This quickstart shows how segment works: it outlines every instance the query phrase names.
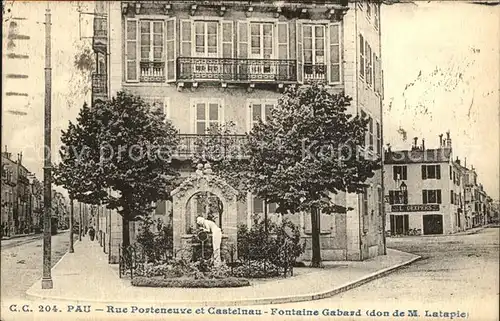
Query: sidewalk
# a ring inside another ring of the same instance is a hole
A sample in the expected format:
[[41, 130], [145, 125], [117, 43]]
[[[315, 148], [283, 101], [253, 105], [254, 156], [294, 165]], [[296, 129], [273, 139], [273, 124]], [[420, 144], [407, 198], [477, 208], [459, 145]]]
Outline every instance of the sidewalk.
[[103, 253], [98, 243], [85, 239], [75, 245], [75, 253], [67, 253], [52, 270], [54, 288], [49, 290], [42, 290], [40, 281], [36, 282], [27, 292], [28, 297], [35, 299], [46, 299], [75, 302], [126, 303], [132, 304], [145, 303], [166, 304], [239, 305], [249, 305], [296, 302], [322, 299], [350, 289], [379, 277], [384, 276], [398, 268], [418, 260], [419, 256], [394, 250], [388, 250], [387, 256], [381, 256], [362, 262], [326, 262], [325, 269], [295, 268], [296, 276], [284, 279], [276, 279], [256, 282], [251, 281], [252, 285], [248, 287], [220, 289], [158, 288], [133, 287], [128, 279], [119, 279], [117, 265], [108, 265], [107, 260], [107, 255]]

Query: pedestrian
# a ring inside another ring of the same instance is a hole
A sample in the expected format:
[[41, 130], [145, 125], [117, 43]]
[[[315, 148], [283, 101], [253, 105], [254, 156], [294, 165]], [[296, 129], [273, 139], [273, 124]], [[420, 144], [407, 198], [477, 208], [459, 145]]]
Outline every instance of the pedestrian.
[[95, 229], [94, 231], [93, 227], [89, 227], [88, 230], [89, 237], [91, 241], [94, 241], [95, 235]]

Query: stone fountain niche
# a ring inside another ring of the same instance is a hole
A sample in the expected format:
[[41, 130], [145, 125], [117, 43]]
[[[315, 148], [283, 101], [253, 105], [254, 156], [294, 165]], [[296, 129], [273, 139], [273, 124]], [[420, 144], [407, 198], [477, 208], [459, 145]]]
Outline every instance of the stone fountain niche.
[[222, 230], [223, 237], [222, 238], [221, 250], [229, 249], [231, 245], [236, 245], [237, 235], [237, 196], [238, 192], [221, 178], [213, 174], [209, 164], [197, 164], [197, 171], [187, 178], [174, 190], [171, 193], [173, 205], [173, 245], [174, 253], [188, 249], [193, 236], [193, 232], [192, 227], [196, 227], [196, 217], [199, 215], [207, 219], [207, 215], [199, 214], [192, 201], [198, 196], [204, 194], [209, 195], [213, 198], [218, 199], [221, 204], [222, 213], [217, 213], [217, 217], [214, 221]]

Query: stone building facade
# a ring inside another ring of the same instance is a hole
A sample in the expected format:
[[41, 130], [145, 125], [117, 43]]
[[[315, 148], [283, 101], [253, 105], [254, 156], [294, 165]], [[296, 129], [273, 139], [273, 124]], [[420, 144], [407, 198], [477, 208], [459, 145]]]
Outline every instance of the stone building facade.
[[[107, 2], [103, 1], [96, 4], [93, 45], [97, 67], [92, 78], [92, 101], [109, 98], [122, 90], [141, 96], [155, 108], [159, 108], [180, 132], [182, 144], [187, 148], [176, 156], [183, 176], [188, 176], [194, 169], [190, 162], [194, 140], [205, 134], [205, 129], [212, 124], [234, 123], [237, 137], [244, 139], [243, 133], [250, 131], [255, 120], [265, 119], [286, 86], [322, 83], [332, 92], [344, 92], [353, 99], [348, 112], [355, 115], [360, 114], [370, 119], [365, 148], [369, 154], [382, 157], [382, 110], [383, 88], [381, 61], [380, 2], [312, 1], [299, 3], [291, 1], [180, 1], [158, 2], [125, 1]], [[354, 209], [345, 214], [331, 215], [321, 214], [321, 242], [324, 260], [361, 260], [385, 253], [383, 191], [382, 172], [378, 171], [363, 194], [359, 195], [342, 193], [336, 196], [336, 202]], [[264, 212], [265, 205], [272, 220], [279, 220], [275, 204], [268, 204], [249, 194], [247, 199], [237, 204], [237, 220], [239, 224], [251, 224], [251, 214]], [[304, 259], [311, 257], [311, 225], [308, 213], [290, 215], [290, 219], [302, 228], [302, 234], [307, 243]], [[110, 252], [110, 262], [116, 255], [116, 247], [119, 242], [120, 220], [116, 213], [110, 213]], [[172, 205], [168, 202], [158, 202], [155, 214], [166, 222], [172, 220]], [[193, 208], [204, 211], [193, 203]]]

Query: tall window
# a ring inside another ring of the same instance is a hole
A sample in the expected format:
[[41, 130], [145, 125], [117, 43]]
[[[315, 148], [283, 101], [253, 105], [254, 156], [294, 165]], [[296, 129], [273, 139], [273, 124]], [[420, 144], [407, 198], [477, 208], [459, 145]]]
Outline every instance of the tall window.
[[379, 5], [375, 3], [374, 6], [374, 23], [375, 29], [377, 29], [378, 31], [380, 20], [380, 7]]
[[147, 20], [140, 20], [141, 29], [140, 27], [141, 51], [141, 61], [163, 61], [164, 42], [163, 35], [163, 27], [164, 29], [163, 21]]
[[272, 109], [276, 106], [277, 102], [273, 100], [251, 100], [247, 103], [249, 103], [249, 110], [250, 114], [248, 118], [250, 120], [248, 126], [248, 131], [250, 131], [256, 123], [257, 124], [261, 119], [264, 123], [271, 114]]
[[311, 77], [322, 77], [323, 79], [326, 71], [326, 57], [325, 43], [326, 45], [325, 36], [325, 25], [309, 25], [305, 24], [303, 27], [303, 43], [304, 65], [304, 73], [306, 78]]
[[441, 190], [423, 190], [422, 192], [423, 200], [423, 204], [441, 204]]
[[421, 169], [422, 173], [422, 179], [441, 179], [440, 166], [441, 165], [422, 165]]
[[376, 152], [379, 154], [383, 153], [382, 152], [382, 142], [381, 131], [381, 127], [379, 123], [380, 122], [376, 122], [376, 134], [377, 138], [376, 147]]
[[216, 57], [218, 54], [218, 23], [214, 21], [194, 21], [195, 41], [195, 52], [196, 56], [203, 57]]
[[373, 85], [373, 75], [372, 56], [372, 51], [370, 46], [367, 41], [366, 43], [365, 41], [365, 53], [364, 51], [365, 57], [365, 69], [366, 81], [368, 85]]
[[215, 100], [213, 101], [208, 101], [204, 102], [200, 101], [196, 101], [194, 104], [195, 110], [195, 128], [196, 134], [205, 134], [208, 128], [213, 125], [219, 124], [222, 118], [221, 111], [221, 105], [219, 101]]
[[408, 193], [407, 191], [395, 190], [390, 190], [389, 193], [389, 202], [391, 205], [396, 204], [408, 204]]
[[253, 58], [267, 59], [271, 59], [273, 56], [273, 23], [250, 23], [250, 53]]
[[374, 149], [374, 134], [373, 117], [372, 119], [370, 116], [368, 125], [369, 129], [369, 148], [372, 152]]
[[383, 203], [383, 194], [382, 189], [380, 186], [377, 188], [378, 196], [378, 209], [379, 215], [383, 215], [382, 214], [384, 210]]
[[394, 167], [393, 165], [393, 178], [395, 181], [402, 180], [407, 180], [407, 166], [399, 166], [395, 165]]
[[360, 77], [363, 78], [364, 78], [365, 74], [365, 47], [364, 49], [365, 45], [364, 37], [360, 34], [359, 35], [359, 42], [360, 54], [359, 58], [360, 64], [359, 69]]
[[368, 215], [368, 188], [364, 188], [363, 194], [362, 195], [363, 211], [363, 215]]
[[371, 3], [367, 3], [367, 15], [368, 19], [371, 19], [372, 12]]

